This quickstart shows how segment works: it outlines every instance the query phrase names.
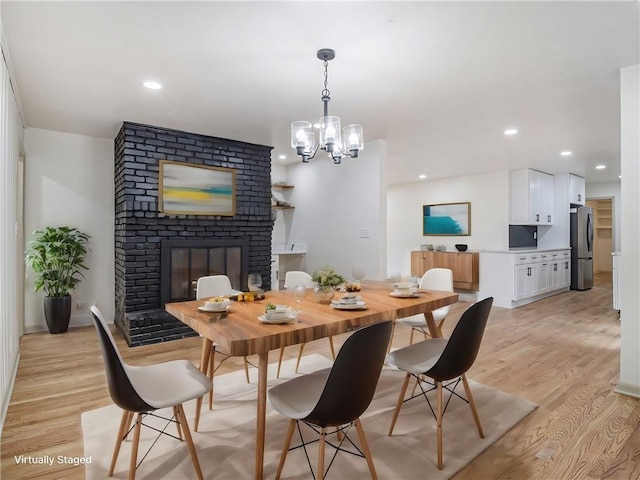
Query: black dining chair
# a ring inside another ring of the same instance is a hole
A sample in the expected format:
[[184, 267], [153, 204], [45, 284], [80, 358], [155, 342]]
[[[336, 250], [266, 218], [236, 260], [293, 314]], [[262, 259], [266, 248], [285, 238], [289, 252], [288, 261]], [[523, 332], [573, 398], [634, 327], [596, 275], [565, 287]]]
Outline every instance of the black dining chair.
[[[168, 421], [175, 422], [179, 439], [186, 441], [196, 474], [199, 479], [203, 478], [200, 466], [182, 404], [187, 401], [201, 397], [212, 389], [212, 380], [201, 372], [189, 360], [176, 360], [148, 366], [130, 366], [124, 362], [101, 312], [93, 305], [90, 309], [99, 338], [106, 370], [109, 392], [113, 402], [123, 410], [108, 476], [112, 476], [114, 471], [121, 445], [125, 440], [132, 429], [134, 433], [128, 479], [134, 480], [137, 467], [137, 457], [141, 428], [144, 417], [162, 408], [173, 407], [173, 416]], [[130, 426], [136, 415], [134, 427]], [[163, 431], [159, 433], [169, 435]]]
[[[315, 478], [323, 480], [334, 459], [324, 471], [325, 443], [336, 449], [333, 458], [342, 450], [365, 458], [372, 478], [376, 479], [376, 473], [364, 430], [360, 421], [360, 417], [370, 405], [379, 379], [391, 334], [392, 324], [389, 320], [361, 328], [353, 333], [343, 344], [332, 367], [292, 379], [271, 389], [268, 393], [269, 402], [278, 412], [291, 419], [289, 425], [276, 474], [276, 480], [280, 478], [296, 426], [299, 431], [303, 448], [307, 455], [306, 445], [319, 440], [318, 466]], [[306, 443], [299, 428], [299, 421], [308, 424], [320, 437]], [[354, 423], [359, 439], [361, 451], [346, 434]], [[357, 453], [341, 448], [346, 439], [356, 449]], [[338, 445], [334, 444], [325, 437], [337, 433]]]
[[[394, 351], [387, 356], [387, 363], [407, 372], [401, 389], [388, 433], [391, 436], [403, 403], [417, 397], [422, 396], [429, 402], [426, 392], [436, 389], [437, 393], [436, 421], [437, 425], [437, 454], [438, 470], [443, 468], [442, 424], [443, 420], [443, 387], [450, 392], [449, 400], [454, 393], [456, 386], [462, 381], [470, 408], [480, 437], [484, 436], [474, 399], [465, 374], [471, 367], [476, 359], [494, 298], [489, 297], [470, 306], [462, 315], [449, 339], [439, 338], [426, 340]], [[420, 386], [421, 392], [404, 399], [409, 382], [413, 376]], [[433, 379], [435, 385], [425, 381], [424, 376]], [[426, 383], [430, 386], [426, 391], [422, 383]]]

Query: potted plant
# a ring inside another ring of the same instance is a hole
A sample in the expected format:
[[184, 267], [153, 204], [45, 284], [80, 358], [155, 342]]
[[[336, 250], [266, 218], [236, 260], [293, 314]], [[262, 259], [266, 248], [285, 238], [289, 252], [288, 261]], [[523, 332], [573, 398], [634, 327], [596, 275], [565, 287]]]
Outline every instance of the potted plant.
[[71, 299], [70, 292], [74, 290], [83, 276], [81, 270], [89, 270], [84, 264], [87, 252], [86, 246], [90, 236], [74, 228], [64, 227], [48, 227], [44, 230], [36, 230], [33, 234], [33, 238], [28, 244], [25, 254], [26, 264], [35, 272], [34, 287], [36, 292], [44, 290], [45, 294], [44, 305], [45, 318], [50, 333], [54, 334], [67, 332], [71, 313]]
[[330, 303], [335, 294], [335, 288], [342, 284], [345, 281], [341, 274], [337, 273], [331, 266], [325, 266], [313, 273], [312, 281], [316, 282], [316, 286], [314, 290], [314, 294], [318, 303]]

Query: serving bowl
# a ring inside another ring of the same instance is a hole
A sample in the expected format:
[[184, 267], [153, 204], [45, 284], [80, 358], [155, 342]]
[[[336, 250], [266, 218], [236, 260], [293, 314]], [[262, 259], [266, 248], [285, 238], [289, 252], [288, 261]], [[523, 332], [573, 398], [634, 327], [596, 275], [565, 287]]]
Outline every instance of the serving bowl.
[[468, 247], [468, 245], [466, 244], [455, 244], [454, 246], [458, 251], [463, 252], [467, 251]]

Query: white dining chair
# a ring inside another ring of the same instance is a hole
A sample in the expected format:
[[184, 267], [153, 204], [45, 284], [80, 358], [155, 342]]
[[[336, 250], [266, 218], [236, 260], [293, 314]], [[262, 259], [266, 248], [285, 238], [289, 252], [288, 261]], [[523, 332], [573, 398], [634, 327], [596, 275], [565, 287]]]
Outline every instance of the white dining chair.
[[[451, 269], [439, 268], [433, 268], [424, 273], [417, 287], [423, 290], [432, 290], [453, 292], [453, 275]], [[417, 331], [424, 334], [425, 339], [429, 334], [426, 321], [424, 314], [418, 314], [397, 319], [396, 322], [411, 327], [410, 344], [413, 344], [414, 332]], [[441, 337], [442, 335], [442, 328], [445, 320], [450, 310], [450, 305], [434, 310], [431, 312]]]
[[[312, 276], [303, 271], [287, 271], [285, 277], [284, 288], [292, 290], [297, 286], [302, 285], [308, 288], [314, 288], [317, 284], [312, 280]], [[296, 363], [295, 371], [297, 374], [305, 343], [300, 343], [298, 355]], [[284, 346], [280, 348], [280, 352], [276, 377], [279, 378], [285, 347]], [[328, 337], [332, 357], [335, 361], [335, 353], [332, 336]]]
[[[126, 364], [122, 358], [107, 324], [98, 308], [93, 305], [90, 310], [100, 343], [106, 370], [108, 389], [113, 402], [122, 409], [122, 415], [110, 466], [108, 476], [113, 476], [121, 445], [125, 442], [129, 432], [133, 429], [133, 437], [128, 479], [133, 480], [138, 464], [138, 449], [141, 429], [145, 416], [150, 414], [164, 408], [172, 407], [173, 415], [169, 420], [175, 422], [179, 439], [186, 441], [197, 478], [202, 480], [203, 476], [183, 407], [183, 403], [203, 396], [212, 389], [212, 380], [199, 371], [190, 360], [177, 360], [143, 366], [134, 366]], [[173, 436], [164, 431], [156, 430], [162, 434]]]
[[[197, 280], [196, 289], [196, 299], [199, 300], [212, 297], [236, 295], [242, 292], [233, 289], [230, 279], [225, 275], [213, 275], [201, 277]], [[215, 353], [218, 352], [228, 357], [227, 353], [218, 350], [218, 345], [214, 343], [212, 347], [212, 352], [207, 370], [207, 375], [213, 380], [215, 369], [214, 363], [215, 359]], [[244, 356], [244, 365], [246, 381], [250, 382], [249, 376], [248, 361], [246, 356]], [[213, 388], [209, 393], [209, 409], [212, 410], [213, 396]], [[197, 429], [197, 424], [195, 428]]]

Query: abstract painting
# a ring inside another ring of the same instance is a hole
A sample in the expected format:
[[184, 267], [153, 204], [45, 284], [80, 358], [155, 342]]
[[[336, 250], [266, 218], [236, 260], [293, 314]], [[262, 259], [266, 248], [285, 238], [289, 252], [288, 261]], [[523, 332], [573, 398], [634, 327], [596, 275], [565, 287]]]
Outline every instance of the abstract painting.
[[188, 215], [206, 215], [229, 216], [235, 215], [235, 169], [203, 166], [160, 160], [159, 189], [159, 211], [165, 214]]
[[423, 235], [449, 235], [466, 236], [470, 235], [470, 202], [423, 205]]

